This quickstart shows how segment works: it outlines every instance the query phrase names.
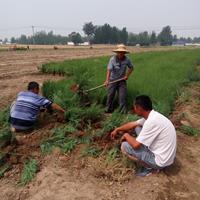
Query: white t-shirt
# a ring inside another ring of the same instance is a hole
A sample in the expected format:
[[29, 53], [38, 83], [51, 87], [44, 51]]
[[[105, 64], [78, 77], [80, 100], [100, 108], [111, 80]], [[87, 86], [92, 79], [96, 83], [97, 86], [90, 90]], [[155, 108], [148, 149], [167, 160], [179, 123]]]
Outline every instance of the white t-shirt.
[[139, 135], [136, 139], [136, 140], [149, 148], [149, 150], [153, 152], [155, 156], [155, 161], [158, 166], [163, 167], [171, 165], [174, 161], [174, 160], [176, 153], [176, 132], [174, 127], [170, 120], [161, 114], [153, 110], [152, 110], [146, 120], [143, 118], [138, 120], [137, 122], [141, 127], [142, 125], [142, 129]]

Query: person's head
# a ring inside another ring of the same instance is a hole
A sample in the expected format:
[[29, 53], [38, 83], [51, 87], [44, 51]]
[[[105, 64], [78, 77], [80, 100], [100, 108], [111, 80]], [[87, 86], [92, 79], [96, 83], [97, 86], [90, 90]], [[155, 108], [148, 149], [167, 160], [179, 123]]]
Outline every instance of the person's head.
[[125, 45], [123, 44], [121, 44], [116, 46], [118, 47], [114, 50], [112, 51], [114, 52], [118, 55], [116, 56], [120, 59], [123, 59], [125, 55], [126, 54], [130, 52], [127, 50]]
[[145, 95], [139, 95], [141, 96], [137, 96], [135, 99], [134, 104], [134, 110], [136, 114], [140, 116], [144, 116], [144, 114], [150, 112], [152, 109], [152, 102], [149, 96]]
[[28, 88], [28, 91], [30, 91], [36, 94], [40, 93], [39, 92], [39, 84], [38, 83], [33, 81], [34, 82], [29, 82], [28, 86], [27, 90]]

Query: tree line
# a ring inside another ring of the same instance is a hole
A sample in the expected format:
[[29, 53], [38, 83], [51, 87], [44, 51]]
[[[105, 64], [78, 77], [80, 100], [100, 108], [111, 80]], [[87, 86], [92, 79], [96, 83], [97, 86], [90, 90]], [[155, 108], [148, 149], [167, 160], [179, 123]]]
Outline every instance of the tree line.
[[95, 25], [94, 26], [92, 22], [88, 22], [83, 25], [83, 31], [86, 36], [81, 36], [80, 32], [72, 32], [67, 36], [55, 35], [52, 31], [48, 32], [42, 31], [38, 32], [32, 36], [22, 35], [18, 38], [11, 37], [11, 43], [24, 44], [35, 44], [48, 45], [65, 44], [70, 41], [76, 44], [88, 41], [91, 44], [116, 44], [123, 43], [127, 45], [135, 45], [146, 46], [159, 44], [163, 46], [167, 45], [171, 45], [175, 42], [192, 43], [196, 43], [200, 42], [200, 37], [193, 38], [186, 38], [182, 37], [177, 39], [177, 36], [172, 34], [171, 26], [164, 26], [160, 33], [156, 34], [155, 30], [150, 33], [146, 31], [138, 33], [139, 34], [133, 33], [128, 33], [125, 26], [121, 29], [117, 28], [116, 26], [112, 26], [107, 23], [103, 25], [99, 26]]

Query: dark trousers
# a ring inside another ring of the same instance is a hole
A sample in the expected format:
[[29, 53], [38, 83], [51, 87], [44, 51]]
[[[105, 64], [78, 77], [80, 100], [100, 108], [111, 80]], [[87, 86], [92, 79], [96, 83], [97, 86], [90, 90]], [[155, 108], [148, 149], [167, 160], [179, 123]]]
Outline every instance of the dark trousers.
[[113, 104], [116, 92], [118, 93], [119, 101], [119, 108], [120, 112], [125, 113], [126, 111], [126, 104], [127, 88], [126, 81], [125, 80], [115, 83], [112, 84], [108, 86], [107, 104], [107, 111], [109, 112], [113, 112], [114, 109]]

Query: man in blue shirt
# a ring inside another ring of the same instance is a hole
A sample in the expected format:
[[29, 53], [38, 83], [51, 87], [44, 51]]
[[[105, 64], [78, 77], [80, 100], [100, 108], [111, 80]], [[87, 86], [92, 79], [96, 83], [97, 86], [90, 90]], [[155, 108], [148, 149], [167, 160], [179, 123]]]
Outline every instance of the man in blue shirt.
[[12, 105], [10, 111], [10, 116], [11, 130], [12, 132], [28, 130], [33, 128], [37, 119], [38, 113], [39, 115], [40, 108], [53, 109], [57, 110], [63, 113], [65, 112], [65, 110], [55, 103], [52, 102], [44, 97], [40, 96], [39, 93], [39, 84], [36, 82], [30, 82], [28, 85], [28, 91], [21, 92], [17, 95], [17, 99], [16, 100]]
[[[119, 104], [120, 108], [119, 108], [122, 113], [126, 112], [126, 102], [127, 90], [126, 81], [129, 77], [133, 70], [133, 65], [130, 60], [125, 54], [129, 53], [126, 48], [125, 45], [121, 44], [122, 45], [118, 45], [116, 50], [113, 51], [117, 54], [110, 58], [110, 60], [108, 64], [107, 71], [106, 80], [104, 84], [108, 87], [107, 104], [106, 112], [108, 113], [112, 113], [114, 109], [113, 107], [113, 103], [116, 91], [117, 93], [118, 91], [119, 99]], [[108, 83], [118, 80], [120, 79], [122, 80], [111, 84]]]

